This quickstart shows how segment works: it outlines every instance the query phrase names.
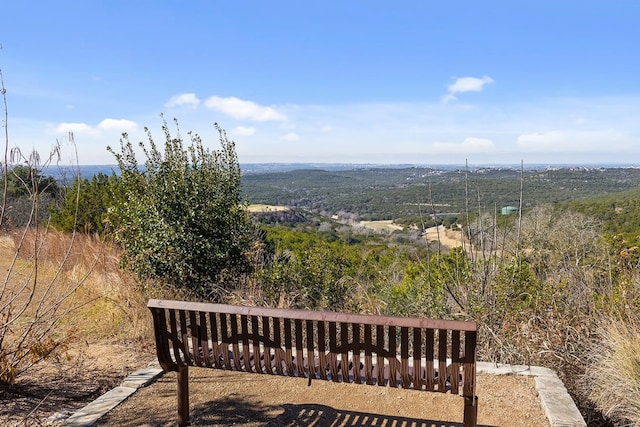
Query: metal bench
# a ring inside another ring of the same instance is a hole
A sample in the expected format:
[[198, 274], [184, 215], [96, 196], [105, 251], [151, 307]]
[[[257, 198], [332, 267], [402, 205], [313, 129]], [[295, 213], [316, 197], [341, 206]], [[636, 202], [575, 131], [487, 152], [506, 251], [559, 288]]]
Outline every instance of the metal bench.
[[189, 425], [188, 366], [306, 378], [311, 385], [311, 380], [322, 380], [404, 388], [416, 390], [460, 394], [464, 399], [464, 427], [477, 425], [477, 398], [475, 394], [476, 322], [350, 314], [329, 312], [266, 308], [152, 299], [147, 304], [153, 316], [158, 360], [164, 370], [177, 372], [178, 421], [180, 426]]

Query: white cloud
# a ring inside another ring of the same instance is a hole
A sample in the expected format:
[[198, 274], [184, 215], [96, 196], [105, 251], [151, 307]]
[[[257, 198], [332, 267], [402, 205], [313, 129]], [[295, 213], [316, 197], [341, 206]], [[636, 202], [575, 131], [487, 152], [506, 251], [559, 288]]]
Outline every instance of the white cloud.
[[331, 132], [333, 129], [334, 128], [330, 125], [324, 125], [321, 129], [322, 132], [325, 133]]
[[89, 125], [85, 123], [73, 122], [63, 122], [54, 127], [53, 131], [56, 133], [65, 133], [72, 132], [75, 134], [94, 134], [95, 130]]
[[440, 142], [434, 142], [431, 147], [434, 153], [441, 154], [460, 154], [483, 153], [495, 151], [496, 147], [492, 140], [484, 138], [470, 137], [464, 139], [462, 143]]
[[163, 105], [168, 108], [179, 107], [184, 106], [192, 108], [197, 108], [201, 101], [197, 98], [195, 93], [184, 93], [182, 94], [174, 95]]
[[132, 121], [125, 119], [118, 119], [106, 118], [98, 124], [97, 128], [101, 130], [116, 130], [120, 132], [132, 131], [137, 129], [138, 127], [136, 123]]
[[79, 122], [63, 122], [53, 127], [52, 132], [58, 134], [72, 132], [76, 135], [90, 135], [95, 136], [105, 132], [113, 131], [124, 132], [128, 132], [137, 130], [138, 126], [135, 122], [125, 119], [117, 119], [107, 118], [103, 120], [95, 127], [85, 123]]
[[549, 152], [553, 153], [566, 152], [592, 152], [615, 151], [621, 150], [626, 146], [634, 144], [633, 138], [618, 131], [610, 130], [576, 131], [574, 130], [553, 130], [553, 131], [522, 134], [517, 137], [517, 147], [524, 152]]
[[450, 84], [448, 87], [448, 92], [442, 99], [444, 103], [457, 99], [455, 94], [467, 92], [481, 92], [487, 84], [493, 83], [495, 81], [490, 77], [486, 75], [480, 78], [474, 77], [465, 77], [457, 78], [454, 83]]
[[228, 97], [224, 98], [215, 96], [212, 96], [205, 101], [205, 107], [219, 111], [232, 117], [239, 120], [247, 120], [263, 122], [266, 121], [283, 121], [287, 120], [287, 116], [272, 107], [262, 106], [254, 102], [240, 99], [235, 97]]
[[235, 135], [242, 136], [250, 136], [255, 134], [257, 130], [253, 127], [238, 126], [232, 130]]
[[291, 142], [299, 141], [300, 137], [298, 134], [291, 132], [292, 133], [288, 133], [282, 136], [282, 139], [286, 141]]
[[462, 146], [466, 149], [472, 151], [485, 151], [494, 150], [495, 146], [492, 140], [484, 138], [470, 137], [463, 140]]

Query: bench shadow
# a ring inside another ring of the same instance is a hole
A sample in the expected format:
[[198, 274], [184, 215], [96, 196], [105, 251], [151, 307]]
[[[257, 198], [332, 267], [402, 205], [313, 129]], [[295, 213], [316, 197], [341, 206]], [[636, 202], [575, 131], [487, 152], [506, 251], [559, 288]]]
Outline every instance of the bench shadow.
[[[359, 427], [371, 426], [382, 427], [463, 427], [462, 423], [437, 420], [429, 420], [398, 416], [377, 414], [337, 409], [325, 405], [309, 404], [283, 404], [285, 412], [268, 423], [266, 427], [296, 427], [303, 426], [326, 427], [345, 427], [350, 426]], [[477, 427], [493, 427], [479, 425]]]
[[[329, 406], [316, 404], [288, 404], [266, 407], [262, 404], [250, 402], [239, 396], [232, 395], [224, 398], [212, 401], [192, 408], [192, 425], [202, 426], [243, 425], [270, 427], [366, 427], [370, 426], [381, 427], [464, 427], [462, 423], [438, 420], [419, 419], [415, 418], [336, 409]], [[478, 425], [478, 427], [497, 427], [486, 425]]]

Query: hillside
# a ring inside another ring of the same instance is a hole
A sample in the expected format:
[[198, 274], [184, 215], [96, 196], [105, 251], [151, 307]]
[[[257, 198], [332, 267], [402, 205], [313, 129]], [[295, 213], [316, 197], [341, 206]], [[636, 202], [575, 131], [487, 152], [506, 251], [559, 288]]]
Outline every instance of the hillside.
[[315, 212], [336, 213], [340, 211], [355, 213], [363, 220], [380, 220], [393, 219], [401, 223], [415, 223], [431, 214], [455, 216], [466, 211], [477, 212], [479, 208], [486, 212], [491, 212], [504, 206], [518, 206], [520, 199], [521, 183], [523, 196], [522, 200], [524, 209], [547, 203], [557, 203], [590, 199], [637, 188], [640, 181], [640, 169], [632, 168], [569, 167], [563, 168], [527, 169], [521, 174], [520, 170], [512, 168], [440, 169], [419, 167], [376, 168], [345, 170], [320, 170], [316, 169], [244, 174], [242, 178], [243, 194], [250, 203], [257, 203], [298, 207]]

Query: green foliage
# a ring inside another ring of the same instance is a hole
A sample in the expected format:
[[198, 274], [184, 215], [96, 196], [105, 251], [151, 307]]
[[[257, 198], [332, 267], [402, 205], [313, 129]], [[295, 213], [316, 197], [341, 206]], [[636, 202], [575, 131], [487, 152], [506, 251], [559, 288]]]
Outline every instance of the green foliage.
[[266, 299], [274, 304], [311, 308], [339, 310], [344, 307], [345, 298], [349, 290], [349, 278], [353, 273], [353, 253], [348, 246], [340, 241], [315, 233], [291, 230], [283, 227], [269, 227], [267, 237], [275, 248], [276, 252], [269, 266], [262, 271], [260, 280]]
[[636, 246], [640, 246], [640, 190], [636, 189], [613, 194], [608, 194], [604, 197], [592, 198], [584, 200], [576, 200], [564, 205], [567, 208], [601, 220], [605, 231], [611, 239], [624, 239], [630, 247]]
[[352, 311], [382, 312], [382, 308], [372, 303], [379, 300], [389, 287], [391, 282], [402, 276], [402, 270], [408, 264], [415, 261], [415, 253], [413, 259], [408, 246], [390, 245], [379, 238], [358, 236], [358, 238], [346, 232], [339, 232], [332, 231], [320, 232], [297, 230], [279, 226], [265, 227], [267, 239], [272, 248], [274, 254], [269, 263], [261, 270], [259, 279], [267, 304], [294, 307]]
[[58, 185], [53, 177], [43, 175], [41, 170], [35, 167], [27, 165], [19, 165], [11, 167], [5, 167], [1, 170], [8, 170], [8, 173], [3, 173], [3, 186], [6, 185], [6, 192], [3, 196], [4, 205], [0, 207], [0, 220], [2, 228], [8, 229], [25, 226], [33, 226], [36, 221], [40, 222], [46, 219], [42, 214], [48, 206], [52, 205], [58, 195]]
[[388, 287], [383, 292], [383, 299], [386, 303], [385, 314], [400, 316], [407, 316], [441, 318], [448, 314], [448, 309], [446, 289], [441, 280], [442, 274], [438, 269], [435, 257], [430, 263], [410, 262], [405, 267], [402, 282]]
[[114, 205], [114, 195], [119, 184], [118, 179], [115, 175], [108, 176], [100, 173], [90, 179], [77, 179], [72, 186], [66, 190], [64, 199], [59, 207], [51, 209], [51, 215], [52, 225], [61, 231], [70, 232], [75, 231], [104, 234], [108, 210]]
[[187, 288], [202, 298], [213, 300], [221, 298], [221, 293], [235, 285], [243, 274], [249, 271], [248, 251], [254, 238], [254, 228], [240, 198], [240, 168], [235, 150], [235, 145], [218, 126], [220, 149], [212, 152], [204, 146], [199, 136], [189, 133], [190, 143], [186, 148], [180, 134], [172, 136], [165, 121], [163, 128], [165, 136], [164, 153], [160, 152], [148, 130], [149, 144], [140, 143], [146, 159], [143, 169], [138, 165], [133, 146], [125, 133], [122, 140], [119, 154], [108, 148], [114, 154], [121, 172], [121, 188], [109, 217], [114, 229], [115, 238], [124, 249], [123, 263], [141, 277], [159, 280], [178, 288]]
[[525, 259], [521, 256], [516, 256], [501, 263], [499, 272], [496, 278], [495, 285], [493, 289], [496, 296], [496, 305], [505, 311], [517, 311], [527, 309], [541, 296], [539, 293], [543, 288], [542, 283], [538, 281], [531, 267]]
[[33, 195], [45, 193], [53, 196], [57, 196], [58, 188], [56, 180], [50, 176], [43, 176], [39, 169], [29, 166], [19, 165], [10, 168], [6, 177], [7, 181], [7, 196], [11, 198], [16, 197], [29, 197]]

